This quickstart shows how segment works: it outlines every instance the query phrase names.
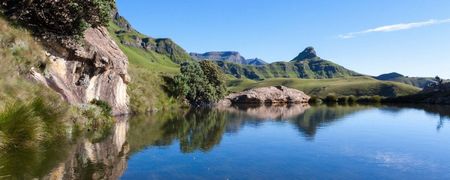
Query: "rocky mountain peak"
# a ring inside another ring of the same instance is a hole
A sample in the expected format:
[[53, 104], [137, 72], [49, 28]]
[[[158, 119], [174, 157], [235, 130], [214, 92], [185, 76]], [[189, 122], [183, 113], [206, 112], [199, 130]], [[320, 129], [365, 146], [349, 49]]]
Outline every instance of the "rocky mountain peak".
[[302, 60], [309, 59], [310, 59], [318, 57], [314, 48], [315, 47], [309, 47], [305, 48], [296, 58], [292, 59], [298, 61]]

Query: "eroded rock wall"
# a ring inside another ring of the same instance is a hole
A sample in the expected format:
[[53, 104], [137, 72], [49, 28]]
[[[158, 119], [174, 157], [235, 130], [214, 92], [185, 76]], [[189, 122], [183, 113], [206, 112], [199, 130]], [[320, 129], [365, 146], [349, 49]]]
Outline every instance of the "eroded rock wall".
[[79, 104], [88, 103], [95, 99], [106, 101], [111, 105], [114, 115], [125, 114], [129, 112], [128, 105], [129, 99], [127, 93], [127, 85], [130, 80], [127, 72], [128, 64], [128, 59], [109, 35], [106, 27], [88, 28], [84, 33], [84, 37], [81, 41], [71, 40], [66, 41], [48, 40], [42, 40], [47, 50], [46, 54], [50, 61], [46, 68], [46, 72], [40, 74], [36, 71], [32, 71], [32, 77], [50, 87], [59, 93], [64, 99], [73, 104]]

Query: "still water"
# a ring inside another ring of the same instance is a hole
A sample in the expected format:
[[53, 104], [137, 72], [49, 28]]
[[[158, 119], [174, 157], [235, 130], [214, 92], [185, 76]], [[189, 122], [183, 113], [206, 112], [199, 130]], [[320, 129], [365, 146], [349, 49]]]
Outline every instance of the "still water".
[[276, 107], [247, 107], [225, 108], [184, 112], [161, 113], [119, 120], [108, 136], [99, 140], [84, 138], [62, 145], [51, 145], [36, 157], [25, 152], [0, 152], [0, 180], [3, 174], [20, 177], [36, 177], [46, 179], [229, 179], [410, 179], [450, 179], [450, 108], [443, 106], [402, 107], [382, 106], [304, 106], [299, 105]]

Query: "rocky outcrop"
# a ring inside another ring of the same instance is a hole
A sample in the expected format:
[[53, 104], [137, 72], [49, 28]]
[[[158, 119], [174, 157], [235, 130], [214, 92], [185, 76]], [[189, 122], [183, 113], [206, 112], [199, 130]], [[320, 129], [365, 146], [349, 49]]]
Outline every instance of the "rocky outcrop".
[[299, 61], [307, 59], [310, 59], [318, 57], [316, 52], [314, 48], [312, 47], [306, 47], [308, 48], [304, 48], [306, 49], [300, 53], [297, 57], [292, 60], [294, 61]]
[[113, 110], [113, 114], [116, 115], [128, 113], [128, 105], [129, 99], [127, 93], [127, 84], [130, 80], [127, 72], [128, 60], [126, 56], [119, 48], [109, 35], [106, 27], [88, 28], [84, 33], [84, 38], [81, 42], [73, 40], [69, 40], [63, 41], [47, 39], [42, 41], [47, 51], [46, 55], [50, 61], [46, 67], [47, 71], [42, 75], [36, 71], [32, 70], [31, 75], [34, 79], [45, 84], [59, 93], [64, 99], [73, 104], [79, 104], [88, 103], [95, 99], [103, 100], [109, 103]]
[[223, 100], [218, 103], [219, 105], [224, 106], [235, 104], [254, 104], [258, 105], [263, 104], [291, 104], [308, 103], [310, 97], [303, 92], [295, 89], [291, 89], [283, 86], [270, 86], [272, 87], [267, 87], [251, 89], [243, 92], [237, 93], [232, 94], [228, 96]]

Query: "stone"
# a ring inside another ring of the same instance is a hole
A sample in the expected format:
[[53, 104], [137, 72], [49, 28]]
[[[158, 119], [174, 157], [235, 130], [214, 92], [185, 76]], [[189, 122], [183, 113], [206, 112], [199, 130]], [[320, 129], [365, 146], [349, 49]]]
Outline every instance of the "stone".
[[72, 104], [88, 104], [94, 99], [106, 101], [112, 108], [113, 115], [129, 114], [129, 98], [127, 94], [127, 84], [131, 81], [127, 71], [128, 67], [128, 59], [109, 35], [106, 27], [98, 27], [96, 28], [90, 28], [85, 31], [83, 42], [75, 43], [69, 40], [66, 42], [48, 40], [43, 42], [47, 52], [45, 53], [51, 62], [48, 66], [45, 76], [33, 71], [32, 77], [36, 80], [46, 85], [56, 91], [67, 101]]
[[231, 94], [223, 99], [224, 100], [219, 101], [218, 105], [226, 106], [236, 104], [255, 104], [259, 105], [264, 104], [295, 104], [308, 103], [310, 98], [310, 97], [303, 92], [298, 90], [289, 88], [282, 86], [272, 86], [270, 87], [257, 88], [244, 91], [239, 93], [235, 93]]

